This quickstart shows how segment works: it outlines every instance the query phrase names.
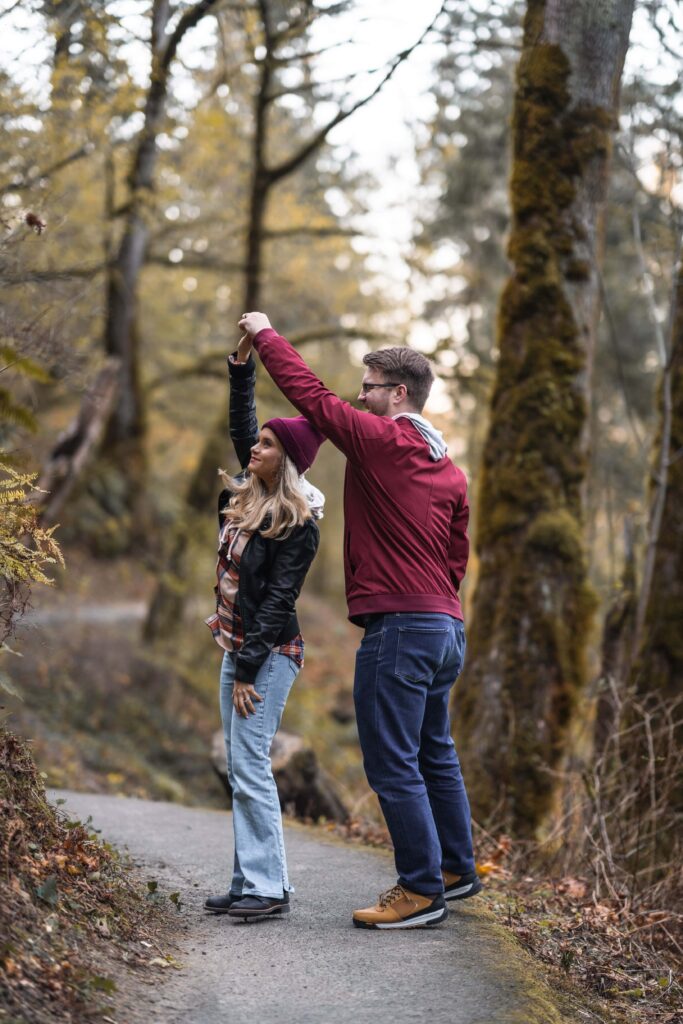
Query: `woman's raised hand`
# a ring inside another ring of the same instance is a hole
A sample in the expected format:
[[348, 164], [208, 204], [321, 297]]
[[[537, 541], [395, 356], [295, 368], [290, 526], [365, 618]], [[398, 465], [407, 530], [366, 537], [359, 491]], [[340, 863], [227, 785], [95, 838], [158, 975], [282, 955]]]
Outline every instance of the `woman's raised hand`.
[[272, 327], [268, 318], [265, 314], [258, 312], [250, 312], [242, 315], [238, 325], [240, 329], [248, 334], [250, 339], [253, 339], [261, 330]]
[[237, 349], [236, 358], [237, 363], [246, 363], [251, 352], [252, 346], [252, 342], [250, 336], [246, 333], [241, 336]]

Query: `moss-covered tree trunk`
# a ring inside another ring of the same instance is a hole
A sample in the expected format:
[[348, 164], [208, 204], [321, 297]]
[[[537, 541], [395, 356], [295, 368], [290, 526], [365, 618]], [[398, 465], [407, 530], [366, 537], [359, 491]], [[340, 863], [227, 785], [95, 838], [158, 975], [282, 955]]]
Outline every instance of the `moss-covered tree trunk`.
[[480, 483], [477, 543], [480, 561], [466, 669], [455, 702], [455, 727], [475, 817], [507, 827], [518, 836], [537, 835], [552, 807], [555, 789], [553, 770], [561, 767], [573, 705], [585, 679], [585, 652], [594, 603], [586, 578], [581, 511], [587, 449], [587, 408], [599, 295], [598, 270], [611, 147], [634, 0], [528, 0], [523, 47], [517, 73], [513, 118], [512, 223], [508, 254], [513, 267], [500, 301], [498, 328], [499, 359]]

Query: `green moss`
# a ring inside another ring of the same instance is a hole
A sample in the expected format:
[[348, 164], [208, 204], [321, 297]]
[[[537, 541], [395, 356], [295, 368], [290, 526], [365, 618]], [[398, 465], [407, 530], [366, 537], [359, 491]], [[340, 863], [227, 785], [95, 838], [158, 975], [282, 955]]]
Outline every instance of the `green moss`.
[[[526, 46], [518, 69], [517, 94], [513, 124], [515, 155], [511, 187], [514, 220], [508, 250], [515, 269], [502, 297], [498, 322], [500, 358], [481, 493], [480, 548], [496, 542], [496, 537], [526, 526], [531, 516], [559, 508], [575, 519], [577, 531], [580, 518], [580, 484], [585, 470], [580, 444], [586, 418], [585, 400], [578, 383], [587, 366], [583, 338], [579, 337], [566, 285], [589, 278], [591, 265], [577, 248], [583, 242], [569, 210], [576, 196], [576, 183], [590, 159], [601, 158], [608, 147], [612, 118], [605, 111], [585, 105], [572, 108], [569, 87], [570, 63], [559, 46], [543, 43]], [[526, 39], [533, 35], [532, 25], [542, 25], [544, 3], [530, 4], [526, 26]]]
[[534, 549], [549, 553], [557, 557], [571, 566], [583, 566], [583, 539], [575, 519], [566, 510], [556, 509], [539, 515], [528, 530], [526, 538], [526, 544], [529, 549]]

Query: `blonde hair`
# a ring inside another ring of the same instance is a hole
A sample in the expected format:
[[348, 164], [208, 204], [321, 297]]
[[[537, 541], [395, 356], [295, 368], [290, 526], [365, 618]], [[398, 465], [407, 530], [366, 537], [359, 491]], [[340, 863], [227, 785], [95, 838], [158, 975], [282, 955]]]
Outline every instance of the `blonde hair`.
[[[311, 516], [309, 505], [299, 486], [299, 474], [292, 460], [284, 452], [274, 490], [269, 492], [260, 478], [248, 472], [242, 480], [236, 479], [220, 469], [219, 474], [232, 493], [230, 500], [223, 513], [232, 526], [245, 531], [259, 531], [263, 537], [284, 540], [294, 528], [304, 524]], [[268, 516], [271, 520], [266, 529], [258, 530]]]

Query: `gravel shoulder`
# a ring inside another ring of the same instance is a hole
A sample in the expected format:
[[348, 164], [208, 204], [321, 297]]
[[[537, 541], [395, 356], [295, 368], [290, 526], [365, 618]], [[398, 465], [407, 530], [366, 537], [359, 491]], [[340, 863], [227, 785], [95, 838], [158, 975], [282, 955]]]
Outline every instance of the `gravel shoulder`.
[[558, 1024], [570, 1020], [530, 959], [495, 921], [481, 898], [454, 904], [446, 923], [433, 929], [374, 932], [352, 928], [351, 909], [369, 904], [394, 881], [393, 862], [387, 854], [350, 846], [303, 825], [285, 825], [290, 878], [296, 887], [290, 916], [246, 924], [202, 911], [205, 895], [227, 891], [232, 854], [232, 831], [230, 813], [106, 795], [51, 791], [51, 799], [63, 798], [69, 814], [84, 820], [90, 817], [104, 839], [127, 851], [145, 879], [155, 879], [166, 892], [180, 891], [182, 906], [177, 920], [178, 970], [170, 968], [147, 977], [129, 976], [120, 978], [116, 1024], [238, 1024], [251, 1019], [263, 1024], [335, 1024], [355, 1020], [389, 1024], [428, 1021], [432, 1024]]

